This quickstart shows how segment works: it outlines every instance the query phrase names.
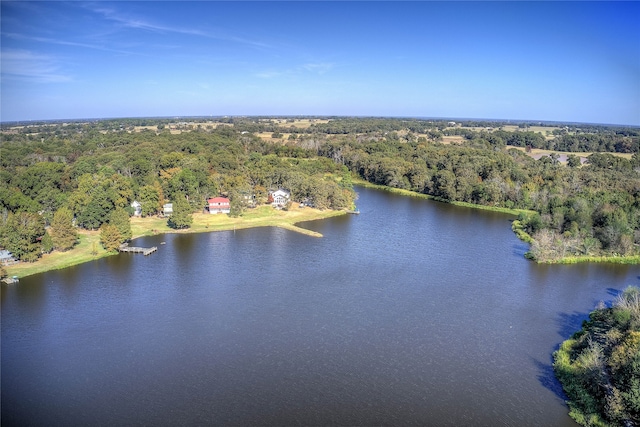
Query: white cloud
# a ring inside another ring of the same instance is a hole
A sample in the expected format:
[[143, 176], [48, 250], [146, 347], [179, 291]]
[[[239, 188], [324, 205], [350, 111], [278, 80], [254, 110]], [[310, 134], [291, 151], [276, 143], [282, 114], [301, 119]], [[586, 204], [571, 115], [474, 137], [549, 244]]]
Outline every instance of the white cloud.
[[311, 73], [321, 75], [325, 74], [332, 70], [336, 65], [332, 63], [327, 63], [319, 62], [317, 63], [306, 63], [291, 69], [275, 70], [268, 70], [256, 73], [255, 75], [260, 78], [269, 79], [285, 76], [299, 76], [307, 73]]
[[15, 33], [4, 33], [1, 35], [17, 40], [21, 40], [34, 41], [42, 43], [56, 44], [58, 45], [78, 47], [86, 48], [123, 54], [132, 54], [133, 52], [114, 49], [95, 44], [81, 43], [57, 39], [43, 37], [29, 36], [23, 34]]
[[39, 54], [25, 50], [2, 50], [2, 66], [1, 71], [3, 79], [22, 79], [40, 83], [55, 83], [72, 81], [72, 77], [63, 73], [57, 59], [53, 57], [46, 55]]
[[257, 77], [265, 79], [270, 79], [280, 77], [289, 73], [285, 71], [267, 70], [269, 71], [265, 71], [257, 73], [256, 74]]
[[91, 10], [102, 15], [105, 19], [113, 21], [127, 28], [138, 29], [162, 33], [172, 33], [188, 35], [213, 39], [231, 42], [259, 48], [270, 48], [271, 46], [266, 43], [259, 41], [242, 38], [219, 30], [215, 31], [204, 31], [196, 29], [165, 25], [156, 23], [143, 19], [124, 16], [113, 9], [98, 7]]
[[307, 71], [312, 72], [319, 74], [324, 74], [328, 72], [335, 67], [333, 63], [308, 63], [303, 65], [302, 64], [302, 68]]

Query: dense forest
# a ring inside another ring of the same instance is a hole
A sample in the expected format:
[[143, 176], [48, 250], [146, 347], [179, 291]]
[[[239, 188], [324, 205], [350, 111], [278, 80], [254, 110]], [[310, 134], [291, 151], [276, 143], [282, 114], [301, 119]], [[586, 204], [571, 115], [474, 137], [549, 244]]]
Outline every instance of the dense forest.
[[[626, 158], [607, 153], [592, 153], [583, 166], [577, 156], [569, 155], [566, 164], [562, 164], [556, 155], [543, 156], [536, 160], [524, 152], [505, 145], [505, 139], [499, 136], [507, 131], [488, 132], [465, 129], [468, 135], [461, 144], [442, 144], [435, 138], [390, 132], [381, 135], [350, 135], [329, 140], [318, 148], [320, 154], [347, 166], [350, 170], [372, 183], [432, 195], [444, 201], [458, 201], [481, 205], [527, 210], [535, 213], [523, 213], [514, 226], [521, 236], [532, 244], [528, 256], [541, 261], [551, 261], [572, 256], [627, 255], [637, 254], [640, 241], [640, 158], [636, 149], [632, 157]], [[508, 140], [512, 142], [514, 135], [529, 135], [527, 131], [510, 133]], [[637, 146], [637, 137], [623, 136]]]
[[630, 286], [617, 298], [611, 307], [607, 307], [602, 304], [589, 315], [589, 320], [584, 322], [582, 329], [562, 344], [559, 350], [554, 353], [554, 370], [569, 398], [570, 415], [582, 425], [595, 426], [640, 426], [640, 288]]
[[[143, 215], [157, 215], [166, 201], [177, 201], [193, 211], [202, 210], [206, 197], [228, 195], [240, 215], [247, 195], [252, 195], [259, 202], [266, 202], [268, 191], [282, 187], [290, 191], [294, 200], [305, 201], [319, 208], [342, 209], [353, 206], [352, 175], [372, 183], [433, 196], [439, 200], [523, 210], [513, 229], [532, 245], [528, 256], [539, 261], [553, 261], [569, 257], [638, 256], [640, 239], [640, 129], [634, 128], [548, 124], [537, 123], [537, 133], [527, 123], [479, 122], [456, 123], [442, 120], [367, 118], [287, 118], [227, 117], [223, 118], [99, 120], [62, 123], [3, 124], [0, 151], [0, 244], [24, 260], [36, 259], [41, 249], [45, 228], [61, 208], [68, 209], [78, 228], [99, 229], [117, 209], [127, 210], [134, 199], [141, 203]], [[537, 160], [526, 153], [532, 148], [550, 148], [568, 151], [580, 150], [561, 163], [557, 154], [544, 155]], [[16, 227], [25, 231], [23, 240], [16, 238]], [[584, 165], [579, 156], [587, 157]]]

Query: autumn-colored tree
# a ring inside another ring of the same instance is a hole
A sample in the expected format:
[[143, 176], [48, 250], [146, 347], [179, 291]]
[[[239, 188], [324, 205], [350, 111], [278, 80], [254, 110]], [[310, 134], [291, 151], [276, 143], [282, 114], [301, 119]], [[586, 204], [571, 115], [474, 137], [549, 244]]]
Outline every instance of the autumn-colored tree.
[[100, 241], [102, 245], [107, 251], [112, 252], [117, 251], [119, 247], [122, 242], [122, 237], [117, 227], [113, 225], [109, 224], [103, 224], [100, 229]]

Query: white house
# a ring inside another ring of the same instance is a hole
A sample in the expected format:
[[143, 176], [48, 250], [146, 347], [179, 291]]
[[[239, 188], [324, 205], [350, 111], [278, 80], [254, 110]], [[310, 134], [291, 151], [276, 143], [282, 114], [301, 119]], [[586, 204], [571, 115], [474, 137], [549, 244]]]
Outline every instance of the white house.
[[270, 192], [268, 200], [273, 207], [282, 207], [286, 205], [290, 199], [290, 192], [282, 189], [278, 189], [278, 190]]
[[141, 216], [141, 204], [137, 201], [134, 200], [131, 205], [131, 206], [134, 210], [134, 216], [138, 216], [137, 217]]
[[5, 265], [9, 265], [13, 264], [17, 262], [16, 260], [11, 253], [7, 250], [0, 250], [0, 264]]
[[171, 203], [167, 203], [163, 205], [163, 212], [164, 216], [170, 216], [173, 212], [173, 204]]

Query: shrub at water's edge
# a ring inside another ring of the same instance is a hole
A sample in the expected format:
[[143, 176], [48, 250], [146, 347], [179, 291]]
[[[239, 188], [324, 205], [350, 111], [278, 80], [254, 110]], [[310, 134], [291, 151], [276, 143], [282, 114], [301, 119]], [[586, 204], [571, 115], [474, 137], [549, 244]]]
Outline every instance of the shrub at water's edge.
[[584, 426], [640, 426], [640, 287], [629, 287], [619, 296], [611, 307], [606, 307], [602, 304], [589, 315], [589, 320], [583, 323], [583, 328], [562, 344], [554, 354], [554, 371], [569, 399], [570, 416]]

